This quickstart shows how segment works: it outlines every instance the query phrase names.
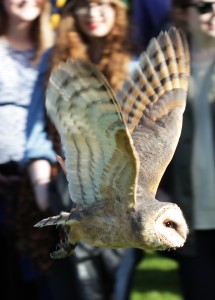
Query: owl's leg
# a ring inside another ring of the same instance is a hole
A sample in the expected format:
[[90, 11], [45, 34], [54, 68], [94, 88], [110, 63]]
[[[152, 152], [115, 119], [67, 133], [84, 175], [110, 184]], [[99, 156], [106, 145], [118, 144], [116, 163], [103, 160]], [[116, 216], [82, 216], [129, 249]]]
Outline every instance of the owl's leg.
[[76, 249], [77, 244], [73, 245], [67, 240], [63, 242], [61, 241], [57, 246], [59, 249], [50, 253], [50, 257], [53, 259], [59, 259], [64, 258], [71, 255], [74, 251], [75, 247]]
[[55, 252], [50, 253], [50, 257], [53, 259], [59, 259], [64, 258], [71, 255], [74, 251], [77, 245], [77, 243], [75, 244], [71, 244], [68, 240], [68, 235], [69, 229], [67, 226], [63, 226], [62, 230], [64, 237], [64, 239], [61, 239], [59, 244], [57, 244], [56, 248], [57, 248]]

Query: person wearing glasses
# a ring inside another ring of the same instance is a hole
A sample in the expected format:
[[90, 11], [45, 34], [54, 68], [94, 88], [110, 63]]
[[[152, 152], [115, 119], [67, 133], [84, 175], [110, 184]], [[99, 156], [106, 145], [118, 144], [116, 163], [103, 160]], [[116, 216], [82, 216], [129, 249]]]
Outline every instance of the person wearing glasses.
[[191, 72], [187, 105], [185, 111], [182, 132], [174, 157], [165, 174], [161, 187], [167, 191], [169, 196], [173, 202], [175, 201], [182, 209], [188, 222], [190, 233], [184, 247], [170, 254], [178, 260], [179, 264], [179, 272], [183, 295], [185, 300], [210, 300], [215, 299], [215, 258], [214, 254], [215, 240], [215, 1], [211, 1], [173, 0], [173, 6], [171, 14], [172, 20], [174, 24], [181, 27], [186, 34], [189, 42], [191, 61]]
[[[69, 2], [62, 11], [61, 19], [58, 27], [56, 30], [56, 40], [53, 48], [46, 52], [42, 60], [39, 70], [39, 75], [32, 99], [32, 114], [29, 114], [28, 135], [31, 142], [26, 153], [26, 161], [31, 160], [31, 153], [37, 152], [36, 148], [42, 144], [46, 143], [46, 140], [38, 140], [37, 137], [42, 135], [38, 133], [43, 130], [45, 139], [47, 131], [46, 132], [45, 97], [45, 91], [50, 72], [62, 62], [66, 61], [68, 58], [75, 59], [79, 59], [94, 63], [103, 73], [109, 82], [115, 92], [119, 89], [135, 63], [131, 46], [127, 5], [121, 0], [75, 0]], [[72, 260], [77, 267], [80, 291], [80, 295], [75, 299], [86, 300], [90, 299], [101, 300], [113, 299], [120, 300], [127, 300], [129, 297], [135, 267], [137, 263], [142, 257], [143, 253], [142, 250], [130, 249], [126, 250], [122, 249], [105, 249], [91, 246], [80, 242], [75, 251], [71, 256]], [[58, 134], [48, 119], [48, 128], [51, 129], [52, 137], [49, 135], [56, 153], [61, 154], [61, 146], [59, 143]], [[50, 209], [52, 209], [53, 198], [51, 198]], [[65, 278], [65, 282], [68, 282], [69, 278]], [[62, 274], [61, 279], [67, 276]], [[122, 275], [117, 277], [117, 273]]]

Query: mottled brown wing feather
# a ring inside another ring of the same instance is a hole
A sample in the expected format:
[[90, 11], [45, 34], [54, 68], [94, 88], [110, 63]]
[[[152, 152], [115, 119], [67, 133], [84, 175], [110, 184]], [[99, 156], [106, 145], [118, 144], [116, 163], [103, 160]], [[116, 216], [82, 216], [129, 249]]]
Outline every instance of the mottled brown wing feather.
[[76, 203], [84, 205], [96, 204], [105, 201], [127, 201], [129, 206], [134, 203], [139, 166], [139, 161], [132, 143], [133, 143], [129, 132], [124, 123], [120, 107], [111, 89], [103, 76], [96, 68], [89, 64], [79, 61], [71, 62], [69, 59], [66, 64], [63, 64], [51, 74], [47, 90], [46, 105], [48, 114], [55, 125], [61, 137], [62, 144], [65, 152], [65, 165], [71, 199]]
[[117, 94], [121, 105], [124, 118], [132, 135], [133, 141], [141, 162], [138, 185], [139, 189], [143, 189], [155, 195], [162, 176], [173, 156], [178, 143], [181, 131], [183, 115], [186, 103], [190, 65], [188, 47], [185, 37], [174, 27], [167, 32], [161, 32], [157, 39], [152, 39], [148, 47], [146, 52], [141, 55], [139, 65], [128, 80], [124, 84], [121, 91]]

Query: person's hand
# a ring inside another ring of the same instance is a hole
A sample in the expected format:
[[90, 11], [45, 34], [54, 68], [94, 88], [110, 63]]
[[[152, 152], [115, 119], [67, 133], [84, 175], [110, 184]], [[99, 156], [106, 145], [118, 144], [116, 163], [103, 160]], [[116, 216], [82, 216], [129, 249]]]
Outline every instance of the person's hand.
[[39, 209], [43, 212], [45, 212], [49, 207], [49, 197], [48, 190], [49, 182], [39, 182], [35, 184], [34, 183], [33, 190], [34, 188], [35, 198], [36, 202]]
[[40, 210], [44, 212], [48, 209], [49, 205], [49, 195], [48, 190], [51, 174], [51, 166], [49, 162], [47, 160], [43, 159], [37, 159], [39, 160], [32, 161], [30, 165], [29, 166], [29, 173], [33, 189], [35, 194], [35, 198], [37, 205]]

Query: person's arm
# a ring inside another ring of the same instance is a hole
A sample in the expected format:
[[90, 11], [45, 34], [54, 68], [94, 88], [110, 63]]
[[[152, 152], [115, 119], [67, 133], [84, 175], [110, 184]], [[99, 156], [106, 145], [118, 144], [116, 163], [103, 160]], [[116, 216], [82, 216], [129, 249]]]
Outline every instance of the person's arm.
[[24, 162], [25, 164], [32, 160], [39, 159], [46, 159], [53, 163], [56, 162], [55, 152], [53, 148], [52, 141], [49, 140], [47, 129], [47, 121], [45, 109], [45, 92], [48, 78], [47, 74], [48, 70], [48, 58], [50, 54], [50, 49], [49, 52], [45, 53], [41, 61], [39, 68], [39, 72], [37, 80], [33, 90], [31, 103], [29, 109], [28, 118], [26, 128], [27, 141]]
[[56, 155], [46, 129], [47, 121], [45, 113], [45, 89], [47, 78], [47, 70], [46, 66], [47, 64], [48, 54], [46, 53], [43, 58], [40, 65], [38, 78], [33, 91], [31, 104], [29, 108], [29, 112], [27, 124], [27, 142], [25, 155], [25, 159], [24, 163], [27, 165], [31, 183], [35, 194], [35, 198], [38, 206], [40, 210], [44, 211], [48, 208], [49, 204], [48, 193], [48, 185], [50, 181], [51, 177], [51, 164], [56, 162]]

